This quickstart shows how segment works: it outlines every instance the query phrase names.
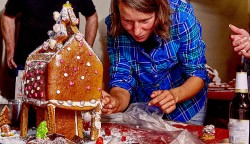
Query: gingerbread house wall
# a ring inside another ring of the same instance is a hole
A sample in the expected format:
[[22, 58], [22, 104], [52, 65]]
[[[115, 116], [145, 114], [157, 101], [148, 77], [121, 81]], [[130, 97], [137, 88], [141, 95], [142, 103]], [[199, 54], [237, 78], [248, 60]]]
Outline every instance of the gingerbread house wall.
[[73, 35], [70, 39], [60, 51], [56, 53], [56, 54], [51, 60], [48, 64], [48, 81], [47, 85], [48, 99], [51, 100], [61, 100], [68, 101], [66, 100], [79, 101], [86, 101], [97, 100], [101, 98], [102, 83], [103, 71], [102, 63], [92, 49], [88, 45], [84, 39], [80, 42], [75, 39]]

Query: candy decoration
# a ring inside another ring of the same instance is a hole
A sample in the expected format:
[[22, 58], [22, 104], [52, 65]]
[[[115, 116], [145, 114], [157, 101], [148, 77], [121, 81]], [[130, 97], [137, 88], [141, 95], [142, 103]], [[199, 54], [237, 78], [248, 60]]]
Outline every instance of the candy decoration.
[[90, 86], [87, 86], [86, 89], [89, 90], [90, 90]]
[[39, 125], [36, 132], [36, 138], [42, 138], [43, 139], [47, 137], [47, 135], [46, 135], [48, 132], [46, 121], [42, 121]]
[[74, 84], [74, 82], [70, 81], [70, 86], [73, 86]]
[[96, 144], [103, 144], [104, 142], [103, 143], [103, 138], [102, 137], [98, 137], [97, 141], [96, 139]]
[[107, 127], [103, 130], [105, 131], [105, 135], [107, 136], [111, 136], [111, 131], [109, 127]]
[[91, 63], [87, 62], [87, 66], [90, 66], [90, 64]]
[[121, 141], [124, 142], [126, 141], [126, 137], [127, 133], [126, 132], [122, 132], [122, 134]]
[[81, 78], [83, 81], [85, 77], [83, 76], [81, 76]]

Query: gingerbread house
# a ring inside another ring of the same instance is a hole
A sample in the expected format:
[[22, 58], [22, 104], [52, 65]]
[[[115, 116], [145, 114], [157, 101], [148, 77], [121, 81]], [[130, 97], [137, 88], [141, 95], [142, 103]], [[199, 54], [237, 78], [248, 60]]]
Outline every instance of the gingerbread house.
[[57, 133], [65, 135], [69, 139], [73, 138], [76, 135], [83, 137], [82, 118], [82, 112], [91, 112], [91, 131], [90, 135], [92, 140], [96, 140], [99, 134], [100, 126], [101, 128], [100, 121], [101, 105], [100, 103], [102, 86], [103, 70], [102, 64], [99, 58], [85, 40], [83, 34], [77, 29], [78, 20], [75, 16], [73, 9], [69, 3], [63, 5], [61, 12], [53, 12], [56, 23], [52, 30], [48, 32], [49, 38], [45, 42], [29, 55], [26, 62], [24, 80], [24, 92], [26, 97], [22, 105], [21, 120], [21, 136], [26, 137], [28, 126], [27, 122], [28, 118], [28, 111], [31, 104], [37, 108], [36, 116], [37, 120], [37, 126], [42, 120], [46, 120], [48, 128], [49, 134]]
[[0, 116], [0, 127], [2, 127], [4, 125], [10, 124], [11, 123], [10, 118], [10, 110], [6, 104], [1, 111]]

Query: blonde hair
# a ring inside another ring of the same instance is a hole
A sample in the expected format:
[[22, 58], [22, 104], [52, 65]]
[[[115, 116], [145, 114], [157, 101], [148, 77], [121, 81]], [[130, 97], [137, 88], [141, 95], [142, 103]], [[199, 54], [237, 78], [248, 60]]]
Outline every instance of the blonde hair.
[[169, 0], [112, 0], [111, 5], [111, 28], [109, 34], [111, 37], [115, 37], [123, 33], [124, 29], [121, 23], [120, 16], [119, 7], [118, 7], [120, 2], [127, 6], [140, 12], [146, 13], [150, 13], [154, 12], [156, 17], [156, 26], [154, 32], [155, 34], [159, 35], [162, 39], [166, 40], [169, 38], [170, 32], [170, 26], [171, 22], [170, 17], [170, 7], [168, 1]]

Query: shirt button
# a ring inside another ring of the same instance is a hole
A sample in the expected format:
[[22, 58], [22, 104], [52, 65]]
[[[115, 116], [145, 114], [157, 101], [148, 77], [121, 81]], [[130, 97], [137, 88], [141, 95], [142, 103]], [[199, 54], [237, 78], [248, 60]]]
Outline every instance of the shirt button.
[[156, 84], [156, 87], [159, 87], [160, 85], [161, 84]]
[[153, 76], [156, 78], [159, 76], [157, 75]]

